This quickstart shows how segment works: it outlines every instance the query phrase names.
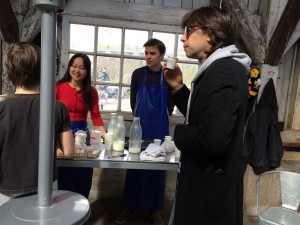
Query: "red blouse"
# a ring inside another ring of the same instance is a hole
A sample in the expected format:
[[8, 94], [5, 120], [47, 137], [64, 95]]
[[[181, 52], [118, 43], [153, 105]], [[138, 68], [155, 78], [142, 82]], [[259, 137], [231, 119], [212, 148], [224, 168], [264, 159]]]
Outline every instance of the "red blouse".
[[[65, 83], [57, 83], [56, 86], [56, 99], [61, 101], [66, 105], [70, 115], [70, 118], [71, 122], [76, 121], [78, 121], [87, 120], [88, 110], [86, 109], [83, 97], [83, 91], [81, 90], [76, 90], [75, 88], [71, 87], [69, 83], [67, 82], [63, 82]], [[90, 114], [94, 125], [97, 126], [104, 126], [104, 124], [100, 114], [98, 102], [99, 96], [98, 98], [98, 93], [94, 87], [92, 87], [92, 98]]]

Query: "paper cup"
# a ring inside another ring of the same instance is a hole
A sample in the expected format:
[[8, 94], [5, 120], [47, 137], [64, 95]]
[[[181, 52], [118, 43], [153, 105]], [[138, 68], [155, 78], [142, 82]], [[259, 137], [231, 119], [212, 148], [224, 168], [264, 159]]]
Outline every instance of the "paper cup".
[[181, 152], [175, 145], [175, 157], [178, 158], [180, 157]]
[[174, 70], [175, 68], [175, 66], [178, 60], [178, 58], [169, 56], [167, 60], [167, 65], [165, 66], [169, 69], [170, 69]]
[[153, 142], [154, 144], [160, 146], [161, 144], [161, 139], [154, 139]]

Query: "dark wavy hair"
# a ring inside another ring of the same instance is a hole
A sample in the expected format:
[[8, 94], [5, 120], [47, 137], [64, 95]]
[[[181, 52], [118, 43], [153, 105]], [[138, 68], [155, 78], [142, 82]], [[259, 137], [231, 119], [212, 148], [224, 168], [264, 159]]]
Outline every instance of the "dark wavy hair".
[[201, 7], [190, 12], [185, 15], [182, 20], [181, 26], [183, 28], [187, 26], [191, 26], [198, 27], [212, 39], [212, 47], [207, 54], [209, 55], [219, 48], [225, 47], [234, 44], [237, 37], [237, 24], [234, 16], [227, 12], [221, 9], [214, 7]]
[[86, 70], [86, 75], [83, 81], [83, 86], [82, 88], [83, 92], [83, 96], [86, 108], [90, 111], [92, 99], [92, 95], [91, 76], [91, 62], [88, 56], [82, 53], [75, 53], [71, 58], [68, 63], [68, 67], [64, 75], [58, 82], [59, 83], [67, 82], [71, 81], [71, 77], [69, 71], [70, 67], [72, 66], [75, 59], [78, 58], [82, 58], [84, 66]]

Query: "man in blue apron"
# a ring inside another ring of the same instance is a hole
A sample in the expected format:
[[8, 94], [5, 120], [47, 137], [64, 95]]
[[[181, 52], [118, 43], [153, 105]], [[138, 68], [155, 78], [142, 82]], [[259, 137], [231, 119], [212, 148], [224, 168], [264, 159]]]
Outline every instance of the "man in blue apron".
[[[131, 93], [130, 100], [133, 113], [135, 117], [140, 117], [142, 130], [143, 140], [164, 139], [165, 136], [169, 134], [169, 115], [171, 115], [175, 104], [169, 100], [170, 92], [169, 86], [165, 80], [162, 70], [161, 62], [164, 57], [166, 49], [164, 43], [156, 39], [150, 39], [144, 44], [145, 52], [146, 66], [137, 69], [133, 72], [131, 80]], [[137, 211], [149, 211], [155, 225], [162, 225], [164, 224], [158, 212], [164, 207], [164, 201], [166, 177], [166, 171], [148, 170], [132, 170], [127, 170], [123, 197], [125, 210], [115, 219], [116, 223], [121, 224], [126, 223], [128, 219], [132, 218]]]

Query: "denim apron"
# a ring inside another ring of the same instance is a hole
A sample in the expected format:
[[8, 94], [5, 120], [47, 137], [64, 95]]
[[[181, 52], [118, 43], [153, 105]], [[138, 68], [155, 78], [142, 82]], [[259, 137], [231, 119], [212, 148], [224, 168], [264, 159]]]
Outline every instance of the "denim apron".
[[[169, 134], [169, 119], [167, 105], [168, 87], [163, 85], [163, 72], [160, 73], [160, 85], [146, 85], [147, 75], [147, 70], [145, 69], [144, 79], [143, 83], [139, 88], [137, 95], [136, 104], [134, 111], [134, 116], [140, 117], [140, 119], [142, 130], [142, 135], [144, 140], [148, 140], [159, 139], [163, 140], [165, 136]], [[164, 206], [164, 201], [166, 177], [166, 171], [152, 170], [135, 170], [131, 169], [127, 171], [124, 190], [124, 207], [132, 211], [140, 211], [144, 210], [157, 211], [161, 210]]]
[[[88, 198], [92, 183], [93, 168], [75, 167], [58, 167], [58, 189], [61, 190], [65, 190], [74, 192], [82, 195], [87, 198]], [[89, 143], [89, 133], [87, 121], [75, 121], [70, 123], [72, 123], [72, 130], [73, 136], [78, 130], [82, 130], [86, 132], [87, 132], [87, 143]]]

